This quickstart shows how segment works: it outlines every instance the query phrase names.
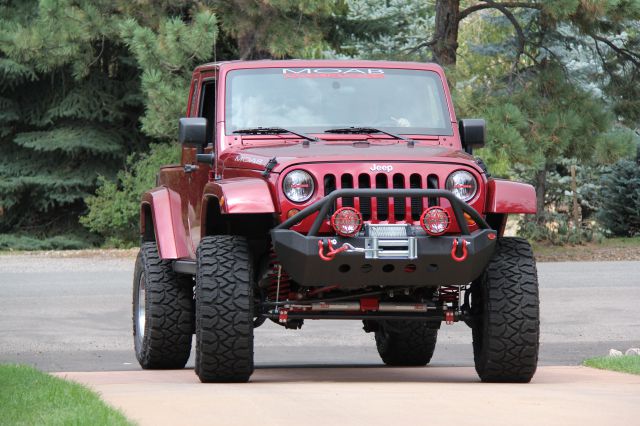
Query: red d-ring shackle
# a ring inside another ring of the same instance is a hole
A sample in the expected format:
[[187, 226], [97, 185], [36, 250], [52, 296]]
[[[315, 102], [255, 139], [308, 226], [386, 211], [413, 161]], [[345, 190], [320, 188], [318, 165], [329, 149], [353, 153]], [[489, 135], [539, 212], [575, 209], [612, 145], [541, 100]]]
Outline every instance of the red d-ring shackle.
[[324, 251], [323, 241], [319, 239], [318, 244], [319, 249], [318, 252], [320, 258], [325, 261], [329, 261], [333, 260], [336, 254], [343, 252], [349, 249], [348, 245], [344, 245], [339, 248], [335, 248], [330, 240], [328, 240], [328, 251], [325, 256]]
[[[459, 262], [465, 261], [468, 255], [467, 246], [469, 242], [463, 239], [460, 239], [461, 242], [459, 243], [459, 239], [455, 238], [453, 242], [453, 244], [451, 252], [451, 256], [454, 261]], [[462, 249], [462, 254], [461, 256], [457, 256], [457, 251], [458, 245], [461, 245]]]

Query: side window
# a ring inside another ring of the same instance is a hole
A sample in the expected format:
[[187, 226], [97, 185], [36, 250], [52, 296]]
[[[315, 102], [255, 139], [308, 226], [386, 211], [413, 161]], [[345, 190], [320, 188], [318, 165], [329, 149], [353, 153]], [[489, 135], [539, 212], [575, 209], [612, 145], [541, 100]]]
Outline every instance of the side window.
[[208, 80], [203, 83], [201, 91], [200, 101], [199, 116], [207, 119], [209, 126], [207, 137], [207, 144], [213, 143], [215, 128], [215, 88], [216, 80]]
[[197, 79], [191, 82], [191, 100], [188, 111], [188, 116], [191, 117], [195, 115], [195, 113], [197, 105], [196, 100], [197, 102], [198, 94], [199, 82]]

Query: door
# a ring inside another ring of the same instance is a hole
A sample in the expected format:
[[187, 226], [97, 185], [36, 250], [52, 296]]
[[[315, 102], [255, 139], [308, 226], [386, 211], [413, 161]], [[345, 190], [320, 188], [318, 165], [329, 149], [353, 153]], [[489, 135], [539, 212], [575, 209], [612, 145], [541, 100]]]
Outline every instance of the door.
[[[203, 163], [196, 163], [195, 158], [196, 150], [194, 149], [191, 158], [192, 162], [196, 167], [189, 172], [185, 172], [187, 182], [189, 187], [187, 201], [187, 218], [190, 237], [194, 256], [201, 237], [201, 227], [200, 216], [202, 204], [202, 195], [204, 187], [208, 181], [211, 169], [210, 165]], [[191, 109], [191, 117], [203, 117], [207, 119], [209, 124], [207, 132], [207, 144], [205, 149], [205, 153], [212, 153], [215, 145], [215, 133], [216, 81], [215, 76], [205, 76], [200, 83], [199, 97], [197, 103], [197, 110]]]

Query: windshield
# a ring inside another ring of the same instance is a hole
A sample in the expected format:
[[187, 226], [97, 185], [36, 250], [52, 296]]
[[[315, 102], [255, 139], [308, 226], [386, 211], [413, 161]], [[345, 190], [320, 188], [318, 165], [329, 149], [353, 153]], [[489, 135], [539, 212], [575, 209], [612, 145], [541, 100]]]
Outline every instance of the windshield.
[[452, 135], [452, 130], [440, 77], [435, 72], [414, 70], [355, 68], [268, 68], [236, 70], [228, 72], [226, 87], [226, 133], [230, 134], [239, 129], [276, 126], [305, 132], [320, 133], [330, 129], [349, 127], [369, 127], [382, 128], [390, 132], [409, 134]]

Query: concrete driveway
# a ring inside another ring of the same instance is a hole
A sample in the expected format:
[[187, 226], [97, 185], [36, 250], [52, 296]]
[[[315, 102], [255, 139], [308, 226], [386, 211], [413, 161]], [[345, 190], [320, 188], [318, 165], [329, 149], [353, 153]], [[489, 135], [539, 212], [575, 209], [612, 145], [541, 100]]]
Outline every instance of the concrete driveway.
[[335, 425], [400, 426], [414, 424], [437, 425], [460, 424], [483, 425], [637, 425], [640, 414], [640, 376], [608, 372], [581, 367], [541, 367], [530, 384], [480, 384], [472, 367], [392, 368], [304, 368], [258, 369], [249, 384], [200, 384], [192, 370], [120, 372], [57, 373], [62, 376], [88, 385], [99, 392], [108, 403], [123, 410], [127, 416], [143, 425], [249, 425], [272, 426], [292, 425], [319, 426]]

